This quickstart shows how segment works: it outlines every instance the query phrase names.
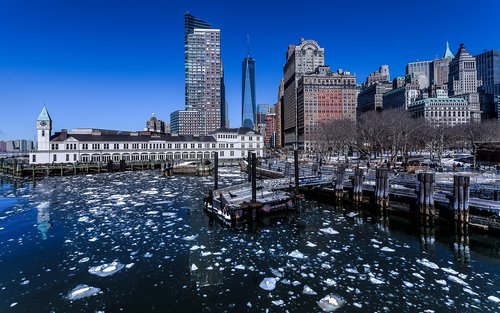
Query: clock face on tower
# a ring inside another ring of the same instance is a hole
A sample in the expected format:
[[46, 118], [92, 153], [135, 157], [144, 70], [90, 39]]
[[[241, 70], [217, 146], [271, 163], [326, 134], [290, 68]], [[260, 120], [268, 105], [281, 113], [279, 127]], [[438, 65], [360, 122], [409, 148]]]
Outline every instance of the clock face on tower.
[[45, 121], [41, 121], [40, 124], [40, 126], [45, 127], [47, 124], [47, 122]]

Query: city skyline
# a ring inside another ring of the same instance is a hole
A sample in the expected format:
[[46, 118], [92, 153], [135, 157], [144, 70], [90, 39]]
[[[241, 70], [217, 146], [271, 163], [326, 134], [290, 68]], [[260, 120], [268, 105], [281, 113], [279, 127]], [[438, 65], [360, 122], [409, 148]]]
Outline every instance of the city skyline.
[[[388, 64], [394, 76], [403, 76], [407, 63], [419, 60], [432, 60], [441, 56], [444, 42], [449, 41], [453, 53], [463, 41], [471, 55], [477, 55], [487, 49], [498, 49], [494, 40], [494, 14], [500, 6], [496, 1], [480, 1], [468, 10], [471, 16], [481, 16], [481, 32], [475, 27], [474, 18], [458, 25], [452, 21], [461, 9], [457, 2], [432, 4], [424, 1], [420, 3], [429, 18], [437, 21], [425, 28], [412, 26], [408, 19], [397, 12], [406, 6], [397, 2], [387, 2], [382, 9], [368, 2], [360, 5], [320, 3], [322, 11], [338, 12], [334, 17], [339, 21], [356, 23], [352, 33], [336, 32], [332, 22], [313, 13], [319, 8], [293, 9], [278, 3], [257, 3], [246, 11], [237, 9], [240, 3], [219, 2], [215, 5], [202, 2], [170, 3], [132, 1], [128, 3], [90, 1], [72, 4], [59, 1], [50, 1], [43, 4], [32, 1], [17, 2], [7, 1], [0, 4], [0, 35], [4, 48], [0, 53], [0, 104], [3, 109], [0, 127], [0, 139], [33, 139], [36, 134], [33, 119], [45, 103], [57, 120], [54, 129], [84, 127], [136, 130], [143, 128], [144, 122], [154, 111], [160, 119], [168, 120], [171, 112], [184, 108], [183, 18], [186, 11], [211, 23], [214, 28], [221, 29], [221, 46], [231, 126], [237, 127], [241, 118], [241, 58], [245, 56], [246, 34], [252, 35], [252, 57], [260, 64], [256, 79], [257, 103], [275, 103], [285, 60], [286, 47], [302, 38], [315, 40], [329, 52], [324, 62], [334, 70], [341, 68], [357, 75], [357, 84], [382, 64]], [[377, 29], [367, 28], [370, 16], [386, 19], [388, 27], [406, 22], [405, 37], [393, 26], [394, 37], [374, 38], [370, 34]], [[242, 18], [254, 15], [271, 22], [241, 24]], [[283, 28], [290, 14], [301, 14], [304, 18], [301, 23], [292, 23]], [[426, 31], [433, 31], [433, 36], [416, 36]], [[447, 18], [438, 19], [443, 13]]]

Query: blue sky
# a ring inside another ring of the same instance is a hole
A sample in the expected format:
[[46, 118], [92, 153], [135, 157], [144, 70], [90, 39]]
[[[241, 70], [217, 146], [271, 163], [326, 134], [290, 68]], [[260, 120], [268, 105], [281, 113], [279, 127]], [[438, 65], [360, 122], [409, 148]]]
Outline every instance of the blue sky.
[[498, 18], [500, 0], [453, 1], [346, 1], [320, 0], [309, 2], [287, 1], [233, 1], [71, 0], [1, 0], [0, 5], [0, 139], [35, 138], [35, 119], [45, 102], [54, 121], [54, 129], [85, 127], [131, 130], [142, 129], [152, 112], [167, 122], [171, 111], [184, 108], [183, 13], [187, 11], [221, 29], [222, 55], [225, 66], [227, 95], [231, 126], [239, 126], [241, 119], [241, 61], [246, 55], [246, 34], [251, 37], [251, 54], [256, 60], [257, 103], [275, 103], [287, 46], [298, 42], [301, 37], [316, 40], [325, 50], [325, 62], [334, 69], [340, 68], [356, 73], [358, 84], [382, 64], [389, 64], [392, 77], [404, 74], [405, 64], [412, 61], [432, 59], [442, 54], [447, 39], [454, 54], [462, 41], [473, 55], [488, 49], [500, 49]]

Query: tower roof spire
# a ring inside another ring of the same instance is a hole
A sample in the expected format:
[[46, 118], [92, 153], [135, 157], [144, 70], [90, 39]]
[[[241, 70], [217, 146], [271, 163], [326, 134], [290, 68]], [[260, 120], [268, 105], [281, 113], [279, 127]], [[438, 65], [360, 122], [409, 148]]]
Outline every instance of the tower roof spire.
[[45, 105], [44, 106], [42, 110], [37, 119], [37, 121], [51, 121], [51, 118]]
[[452, 52], [450, 50], [448, 41], [446, 41], [446, 48], [445, 52], [443, 56], [443, 59], [450, 59], [450, 60], [454, 58], [454, 56]]

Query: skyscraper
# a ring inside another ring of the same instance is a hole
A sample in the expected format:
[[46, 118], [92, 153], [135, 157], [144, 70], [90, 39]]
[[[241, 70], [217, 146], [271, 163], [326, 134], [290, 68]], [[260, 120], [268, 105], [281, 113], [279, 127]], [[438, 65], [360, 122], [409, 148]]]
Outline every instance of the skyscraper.
[[242, 63], [242, 127], [254, 128], [255, 124], [256, 111], [255, 74], [255, 60], [248, 55], [244, 59]]
[[290, 147], [303, 140], [303, 133], [300, 133], [297, 125], [304, 123], [298, 120], [303, 114], [303, 112], [298, 112], [298, 104], [297, 100], [298, 82], [303, 75], [309, 73], [313, 73], [318, 66], [324, 66], [324, 49], [320, 47], [316, 41], [312, 40], [307, 40], [301, 39], [299, 45], [289, 45], [286, 56], [286, 62], [284, 66], [284, 94], [282, 106], [283, 114], [284, 145]]
[[489, 50], [475, 56], [477, 64], [477, 77], [482, 81], [482, 85], [480, 88], [480, 97], [482, 117], [487, 118], [496, 118], [500, 120], [500, 50]]
[[472, 116], [471, 116], [474, 121], [480, 121], [480, 106], [479, 101], [477, 73], [476, 60], [465, 48], [463, 42], [455, 56], [449, 64], [448, 93], [450, 97], [460, 97], [466, 100], [471, 111]]
[[[210, 24], [202, 20], [196, 18], [187, 12], [184, 19], [185, 42], [185, 111], [189, 111], [189, 114], [185, 114], [181, 111], [176, 111], [170, 115], [177, 120], [171, 121], [172, 131], [181, 134], [206, 134], [215, 130], [225, 124], [223, 111], [225, 98], [224, 94], [223, 77], [223, 67], [221, 59], [220, 42], [220, 29], [212, 29]], [[197, 125], [196, 130], [181, 127], [185, 125], [193, 124]], [[188, 116], [195, 120], [187, 121], [183, 119]]]

